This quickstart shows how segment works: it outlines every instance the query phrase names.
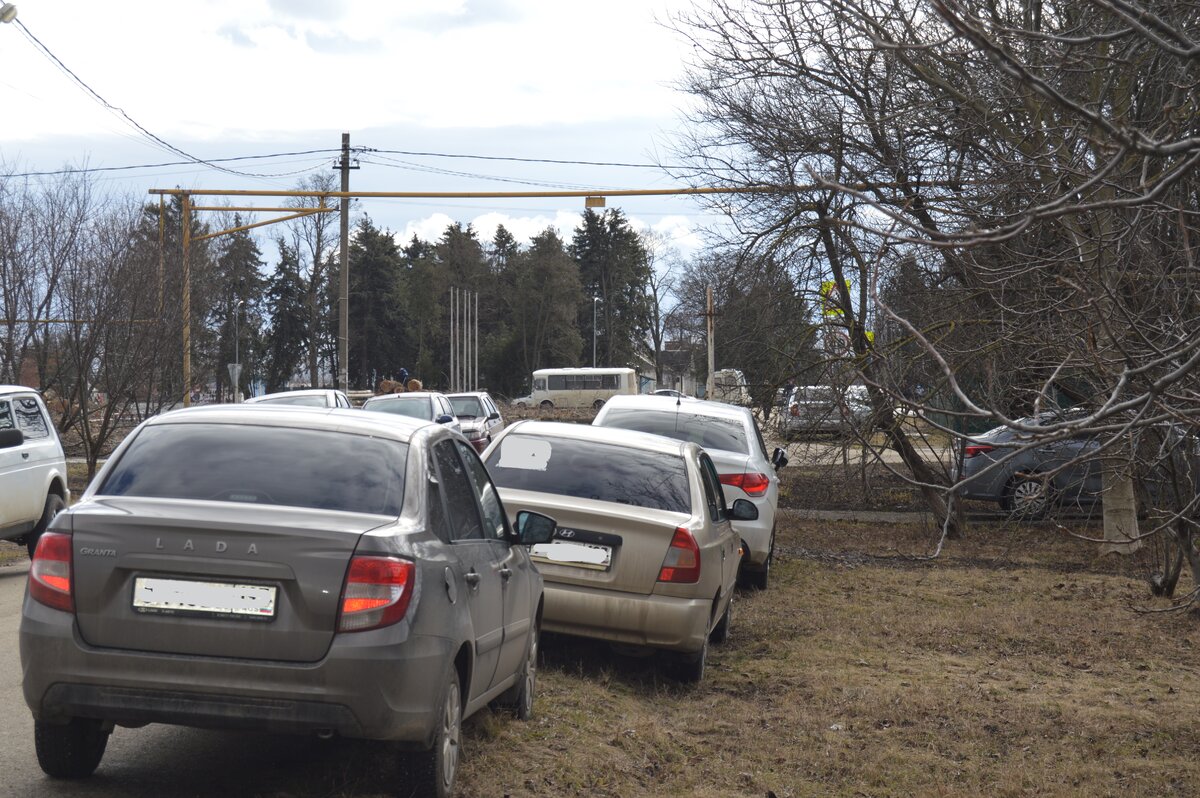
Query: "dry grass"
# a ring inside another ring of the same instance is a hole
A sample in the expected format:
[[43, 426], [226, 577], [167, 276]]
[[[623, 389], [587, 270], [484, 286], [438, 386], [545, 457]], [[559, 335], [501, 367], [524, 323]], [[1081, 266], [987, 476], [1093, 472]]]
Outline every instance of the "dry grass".
[[1145, 602], [1146, 591], [1124, 564], [1092, 560], [1091, 547], [1049, 532], [982, 532], [966, 542], [952, 542], [942, 560], [925, 564], [906, 557], [928, 545], [927, 529], [788, 523], [772, 590], [737, 601], [733, 640], [713, 651], [706, 682], [692, 690], [659, 677], [655, 661], [620, 657], [604, 647], [566, 638], [547, 638], [535, 720], [526, 724], [488, 713], [467, 723], [466, 760], [459, 785], [462, 796], [637, 795], [1015, 795], [1038, 794], [1131, 795], [1193, 794], [1200, 780], [1198, 715], [1200, 703], [1192, 638], [1200, 640], [1194, 615], [1144, 615], [1130, 609]]

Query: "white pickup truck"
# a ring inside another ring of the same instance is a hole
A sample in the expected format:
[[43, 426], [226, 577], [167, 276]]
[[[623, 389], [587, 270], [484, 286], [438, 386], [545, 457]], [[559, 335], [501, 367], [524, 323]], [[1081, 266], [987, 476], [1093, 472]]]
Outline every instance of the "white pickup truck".
[[26, 544], [31, 556], [42, 533], [57, 513], [66, 507], [70, 500], [65, 456], [59, 437], [45, 405], [37, 391], [23, 386], [0, 385], [0, 539]]

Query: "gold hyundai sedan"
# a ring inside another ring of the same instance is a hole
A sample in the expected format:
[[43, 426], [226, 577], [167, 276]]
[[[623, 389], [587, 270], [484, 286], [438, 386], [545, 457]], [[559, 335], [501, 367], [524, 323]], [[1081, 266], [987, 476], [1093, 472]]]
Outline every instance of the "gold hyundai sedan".
[[510, 515], [528, 509], [554, 515], [559, 526], [551, 542], [532, 546], [531, 555], [545, 579], [543, 629], [672, 652], [674, 674], [686, 682], [703, 678], [709, 642], [721, 642], [728, 636], [732, 595], [742, 550], [729, 521], [758, 513], [752, 502], [739, 501], [727, 509], [716, 469], [708, 455], [696, 444], [633, 431], [563, 423], [528, 421], [508, 426], [485, 451], [484, 460]]

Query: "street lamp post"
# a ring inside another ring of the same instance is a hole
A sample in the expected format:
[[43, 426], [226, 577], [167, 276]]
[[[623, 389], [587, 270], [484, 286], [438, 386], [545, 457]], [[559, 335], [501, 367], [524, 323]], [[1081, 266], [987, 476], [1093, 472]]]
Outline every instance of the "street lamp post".
[[595, 368], [597, 364], [596, 352], [597, 332], [596, 322], [597, 318], [596, 312], [597, 304], [600, 300], [600, 297], [594, 295], [593, 300], [593, 368]]

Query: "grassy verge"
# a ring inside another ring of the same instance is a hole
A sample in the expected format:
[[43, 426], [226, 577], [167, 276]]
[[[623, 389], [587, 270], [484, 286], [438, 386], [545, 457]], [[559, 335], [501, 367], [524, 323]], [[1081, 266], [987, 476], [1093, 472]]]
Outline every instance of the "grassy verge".
[[1124, 562], [1092, 561], [1092, 547], [1043, 531], [1014, 540], [1011, 533], [982, 530], [965, 542], [951, 542], [944, 558], [928, 564], [906, 557], [927, 545], [928, 530], [791, 523], [781, 535], [782, 552], [770, 591], [738, 600], [731, 642], [714, 649], [706, 682], [691, 690], [660, 677], [656, 661], [618, 656], [605, 647], [565, 638], [546, 638], [535, 720], [527, 724], [487, 713], [468, 722], [460, 790], [463, 796], [606, 795], [1016, 795], [1033, 794], [1140, 795], [1189, 794], [1200, 780], [1196, 643], [1200, 638], [1193, 615], [1141, 615], [1130, 608], [1146, 603], [1145, 590]]

